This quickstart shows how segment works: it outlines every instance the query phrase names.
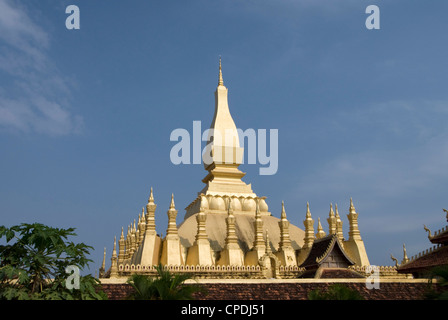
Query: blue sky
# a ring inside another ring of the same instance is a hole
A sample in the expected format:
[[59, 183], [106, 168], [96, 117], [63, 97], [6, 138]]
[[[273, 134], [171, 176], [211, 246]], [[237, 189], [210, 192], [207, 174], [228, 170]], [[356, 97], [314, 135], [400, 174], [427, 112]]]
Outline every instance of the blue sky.
[[[302, 228], [308, 200], [314, 220], [321, 218], [325, 230], [330, 203], [337, 203], [344, 223], [344, 235], [348, 232], [347, 213], [351, 196], [359, 215], [359, 225], [372, 265], [392, 265], [391, 252], [401, 261], [404, 242], [409, 256], [429, 247], [423, 224], [435, 231], [446, 224], [442, 208], [448, 207], [448, 144], [447, 43], [445, 39], [448, 23], [445, 16], [447, 2], [330, 0], [276, 1], [86, 1], [22, 1], [0, 0], [0, 223], [9, 226], [23, 222], [39, 222], [58, 227], [76, 227], [79, 241], [93, 246], [91, 273], [100, 267], [105, 246], [109, 265], [114, 237], [137, 216], [145, 205], [152, 185], [158, 207], [156, 213], [157, 230], [165, 234], [170, 196], [174, 193], [179, 222], [183, 220], [184, 209], [203, 187], [202, 178], [207, 174], [202, 165], [173, 165], [170, 161], [170, 132], [178, 127], [192, 131], [193, 121], [202, 121], [203, 130], [211, 124], [214, 108], [214, 91], [217, 84], [218, 56], [222, 56], [224, 82], [229, 90], [229, 107], [238, 128], [279, 129], [279, 166], [276, 175], [259, 176], [260, 164], [244, 165], [239, 168], [248, 174], [243, 178], [259, 196], [266, 196], [271, 213], [279, 217], [283, 199], [290, 222]], [[381, 30], [367, 30], [365, 8], [373, 3], [381, 9]], [[65, 8], [72, 3], [79, 6], [81, 29], [67, 30]]]

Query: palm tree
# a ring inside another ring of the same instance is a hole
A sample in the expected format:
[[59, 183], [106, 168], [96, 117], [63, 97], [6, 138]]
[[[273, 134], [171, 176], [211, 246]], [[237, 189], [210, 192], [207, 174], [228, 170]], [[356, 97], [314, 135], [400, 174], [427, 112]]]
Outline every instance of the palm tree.
[[156, 267], [158, 275], [154, 278], [146, 275], [133, 274], [128, 282], [135, 290], [128, 297], [128, 299], [135, 300], [188, 300], [193, 299], [193, 295], [195, 292], [202, 291], [202, 287], [195, 285], [184, 285], [185, 280], [191, 279], [191, 276], [187, 274], [177, 274], [179, 273], [172, 274], [167, 270], [163, 270], [162, 264]]

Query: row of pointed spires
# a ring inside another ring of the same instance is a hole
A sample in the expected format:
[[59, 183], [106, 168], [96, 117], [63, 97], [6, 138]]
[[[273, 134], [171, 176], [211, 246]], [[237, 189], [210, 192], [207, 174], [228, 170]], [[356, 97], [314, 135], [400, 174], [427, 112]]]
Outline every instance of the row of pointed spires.
[[[126, 260], [131, 259], [134, 253], [137, 249], [143, 238], [146, 230], [151, 230], [155, 231], [155, 224], [154, 213], [157, 205], [154, 203], [153, 188], [151, 187], [150, 194], [146, 208], [146, 215], [143, 207], [138, 219], [137, 225], [135, 219], [129, 227], [125, 238], [124, 231], [122, 227], [119, 243], [119, 251], [118, 256], [116, 250], [116, 236], [114, 239], [114, 247], [112, 256], [112, 260], [121, 263]], [[314, 235], [314, 220], [312, 219], [308, 201], [307, 203], [306, 218], [304, 222], [305, 228], [304, 248], [310, 248], [315, 240], [327, 236], [318, 217], [318, 224], [317, 233]], [[253, 245], [254, 248], [268, 246], [268, 235], [266, 229], [266, 236], [264, 236], [263, 227], [259, 206], [259, 202], [257, 200], [254, 225], [255, 229], [255, 237]], [[289, 221], [287, 220], [284, 201], [282, 201], [281, 217], [279, 222], [280, 230], [280, 236], [279, 251], [291, 246], [291, 241], [289, 235]], [[334, 212], [331, 203], [328, 221], [330, 234], [337, 234], [339, 240], [343, 240], [342, 224], [336, 203]], [[237, 239], [235, 231], [235, 219], [233, 214], [233, 210], [230, 198], [227, 198], [227, 209], [228, 213], [227, 224], [226, 246], [233, 243], [237, 243]], [[177, 229], [176, 220], [177, 210], [175, 209], [174, 194], [172, 194], [168, 213], [169, 219], [167, 231], [167, 236], [173, 234], [177, 235]], [[354, 237], [359, 236], [359, 232], [357, 224], [357, 214], [354, 207], [352, 199], [350, 197], [350, 207], [348, 216], [350, 224], [350, 229], [349, 236]], [[205, 230], [205, 215], [202, 207], [197, 217], [198, 221], [198, 232], [195, 240], [207, 237]], [[104, 254], [103, 264], [100, 270], [104, 271], [105, 265], [105, 252]], [[264, 248], [267, 250], [271, 248]]]
[[[318, 233], [314, 234], [314, 221], [311, 216], [311, 213], [309, 207], [309, 203], [307, 203], [306, 217], [304, 221], [305, 231], [304, 247], [311, 247], [315, 239], [319, 239], [325, 237], [326, 235], [321, 223], [320, 218], [318, 218], [318, 223], [317, 232]], [[329, 227], [329, 234], [336, 234], [339, 240], [342, 241], [344, 240], [343, 231], [343, 223], [339, 214], [337, 204], [335, 204], [335, 210], [333, 210], [333, 204], [330, 204], [329, 216], [327, 220]], [[348, 217], [350, 226], [349, 235], [349, 239], [361, 240], [357, 221], [358, 215], [353, 204], [352, 198], [350, 198], [350, 205]]]

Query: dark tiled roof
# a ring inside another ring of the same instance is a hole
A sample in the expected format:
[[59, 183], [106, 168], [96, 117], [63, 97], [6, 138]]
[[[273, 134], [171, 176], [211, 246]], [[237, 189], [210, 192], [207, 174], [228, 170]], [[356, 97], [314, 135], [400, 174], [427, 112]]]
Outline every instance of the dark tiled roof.
[[443, 265], [448, 265], [448, 246], [443, 246], [439, 248], [414, 260], [402, 265], [398, 267], [397, 271], [401, 273], [407, 273], [427, 271], [436, 266]]
[[448, 244], [448, 234], [448, 228], [446, 228], [447, 230], [443, 231], [444, 232], [439, 233], [431, 238], [430, 239], [431, 242], [433, 243], [444, 244]]
[[348, 258], [335, 234], [331, 234], [327, 236], [320, 239], [315, 240], [307, 257], [300, 267], [304, 267], [308, 269], [312, 268], [316, 268], [319, 266], [319, 262], [322, 260], [337, 246], [342, 253], [346, 259], [349, 266], [355, 264]]

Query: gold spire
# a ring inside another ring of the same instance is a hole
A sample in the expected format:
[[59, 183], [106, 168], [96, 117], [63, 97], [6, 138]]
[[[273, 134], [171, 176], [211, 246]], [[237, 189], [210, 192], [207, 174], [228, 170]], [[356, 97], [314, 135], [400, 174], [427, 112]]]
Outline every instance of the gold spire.
[[282, 208], [281, 215], [281, 219], [286, 219], [286, 214], [284, 206], [284, 202], [282, 199]]
[[253, 247], [256, 249], [261, 248], [263, 248], [264, 244], [263, 233], [263, 226], [264, 224], [262, 219], [261, 218], [261, 213], [259, 209], [259, 198], [257, 198], [256, 201], [256, 212], [254, 224], [255, 235]]
[[279, 222], [278, 222], [280, 230], [280, 237], [279, 248], [281, 249], [285, 249], [291, 246], [291, 242], [289, 232], [289, 222], [287, 219], [286, 213], [284, 205], [284, 201], [282, 201], [282, 207], [281, 218]]
[[318, 218], [318, 225], [316, 237], [317, 238], [319, 239], [325, 237], [326, 235], [325, 231], [324, 231], [322, 226], [321, 223], [320, 218]]
[[117, 253], [116, 250], [116, 235], [114, 238], [114, 243], [112, 255], [111, 260], [111, 262], [110, 277], [114, 277], [118, 275]]
[[235, 222], [235, 218], [233, 212], [233, 210], [230, 197], [228, 197], [228, 214], [226, 219], [227, 231], [225, 242], [225, 248], [228, 249], [233, 245], [231, 244], [237, 244], [238, 238], [236, 234]]
[[343, 223], [340, 217], [338, 210], [337, 204], [335, 204], [335, 209], [336, 227], [336, 233], [340, 241], [343, 241]]
[[313, 224], [314, 226], [314, 221], [312, 218], [311, 213], [309, 208], [309, 204], [307, 201], [307, 207], [306, 218], [303, 222], [303, 223], [305, 227], [305, 231], [304, 244], [303, 248], [311, 248], [312, 245], [314, 241], [315, 236], [314, 233], [314, 229]]
[[352, 198], [350, 198], [350, 204], [349, 213], [347, 216], [349, 220], [349, 224], [350, 228], [349, 233], [349, 239], [360, 240], [361, 240], [360, 232], [358, 228], [358, 214], [355, 209]]
[[332, 204], [330, 204], [330, 208], [329, 217], [327, 220], [329, 225], [329, 234], [336, 234], [336, 218], [334, 213]]
[[152, 186], [150, 189], [150, 195], [148, 200], [148, 204], [154, 204], [153, 190]]
[[270, 242], [268, 232], [267, 228], [266, 230], [266, 234], [265, 247], [266, 247], [265, 250], [266, 254], [268, 254], [268, 256], [271, 252], [272, 254], [272, 250], [270, 246]]
[[401, 263], [401, 264], [405, 264], [405, 263], [409, 262], [409, 257], [408, 259], [406, 248], [404, 243], [403, 246], [403, 259]]
[[145, 226], [145, 230], [153, 235], [156, 231], [155, 222], [155, 211], [157, 206], [154, 202], [153, 189], [151, 186], [150, 193], [150, 194], [146, 208]]
[[118, 259], [118, 263], [121, 264], [125, 258], [125, 248], [126, 242], [124, 238], [124, 235], [123, 226], [121, 230], [121, 235], [119, 241], [119, 250]]
[[222, 70], [221, 61], [221, 57], [219, 57], [219, 75], [218, 86], [222, 86], [224, 85], [223, 83]]
[[[117, 256], [116, 247], [116, 236], [114, 236], [114, 242], [112, 256], [115, 257]], [[106, 249], [105, 247], [104, 255], [104, 259], [105, 261], [106, 253]]]
[[311, 215], [309, 207], [309, 202], [307, 202], [306, 219], [307, 218], [311, 218]]
[[100, 269], [100, 277], [101, 275], [101, 271], [105, 272], [103, 271], [105, 271], [105, 267], [106, 253], [106, 248], [104, 248], [104, 253], [103, 257], [102, 266]]
[[174, 195], [172, 192], [170, 207], [170, 209], [175, 209], [174, 199]]
[[174, 198], [174, 194], [172, 194], [171, 199], [171, 201], [169, 209], [167, 213], [168, 215], [168, 221], [167, 236], [172, 235], [177, 235], [178, 232], [176, 223], [176, 219], [178, 211], [175, 209]]

